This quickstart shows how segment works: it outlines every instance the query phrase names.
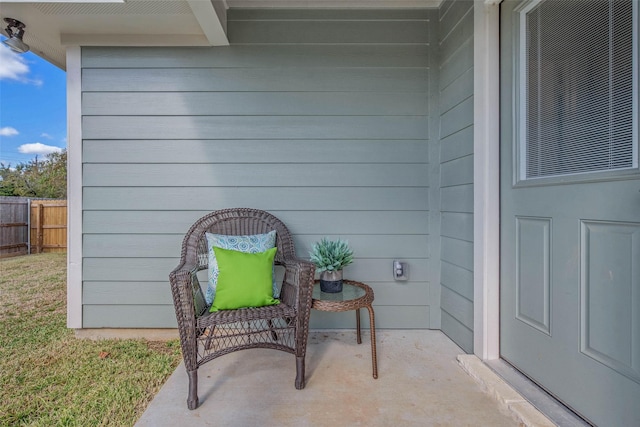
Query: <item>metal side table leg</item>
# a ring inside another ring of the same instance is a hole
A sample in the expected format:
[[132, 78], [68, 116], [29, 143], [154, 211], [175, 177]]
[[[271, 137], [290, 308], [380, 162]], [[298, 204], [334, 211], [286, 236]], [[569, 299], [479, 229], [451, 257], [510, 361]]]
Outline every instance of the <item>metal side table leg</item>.
[[360, 314], [360, 310], [359, 308], [355, 310], [356, 312], [356, 317], [357, 337], [357, 344], [361, 344], [362, 340], [361, 337], [361, 323]]
[[371, 341], [372, 362], [373, 370], [373, 378], [376, 379], [378, 378], [377, 359], [376, 345], [375, 322], [375, 317], [373, 308], [370, 304], [367, 308], [369, 312], [370, 323]]

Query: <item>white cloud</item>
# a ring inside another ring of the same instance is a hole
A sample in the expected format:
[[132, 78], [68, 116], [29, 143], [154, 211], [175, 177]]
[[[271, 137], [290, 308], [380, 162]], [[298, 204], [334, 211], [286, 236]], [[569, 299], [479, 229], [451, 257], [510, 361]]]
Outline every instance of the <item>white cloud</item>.
[[47, 133], [42, 133], [40, 136], [47, 139], [53, 139], [53, 137]]
[[13, 52], [3, 44], [0, 44], [0, 79], [9, 79], [24, 82], [28, 81], [26, 77], [30, 70], [24, 58]]
[[[0, 136], [6, 136], [8, 137], [18, 135], [19, 133], [15, 128], [11, 127], [3, 127], [1, 128], [0, 129]], [[0, 65], [1, 68], [3, 66], [1, 65]]]
[[18, 147], [18, 152], [25, 154], [30, 154], [45, 155], [56, 152], [61, 152], [63, 148], [52, 146], [46, 145], [39, 142], [35, 142], [37, 143], [24, 144]]

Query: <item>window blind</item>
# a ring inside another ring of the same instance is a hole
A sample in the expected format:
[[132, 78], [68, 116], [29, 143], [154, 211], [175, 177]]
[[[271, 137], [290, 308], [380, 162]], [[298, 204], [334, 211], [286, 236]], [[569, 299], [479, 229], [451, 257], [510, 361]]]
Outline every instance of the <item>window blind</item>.
[[633, 122], [634, 118], [633, 75], [633, 0], [544, 0], [526, 13], [525, 92], [526, 117], [525, 162], [527, 179], [599, 171], [623, 169], [634, 166]]

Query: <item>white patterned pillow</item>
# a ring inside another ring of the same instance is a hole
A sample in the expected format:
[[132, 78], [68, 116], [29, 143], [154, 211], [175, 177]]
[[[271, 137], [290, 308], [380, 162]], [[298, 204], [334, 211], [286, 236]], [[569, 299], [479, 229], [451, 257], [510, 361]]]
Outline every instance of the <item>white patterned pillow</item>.
[[[214, 299], [219, 271], [215, 255], [213, 249], [215, 247], [247, 253], [260, 253], [275, 247], [276, 239], [276, 230], [264, 234], [235, 236], [206, 233], [208, 252], [208, 285], [205, 298], [207, 304], [211, 305]], [[279, 291], [273, 274], [273, 298], [279, 298]]]

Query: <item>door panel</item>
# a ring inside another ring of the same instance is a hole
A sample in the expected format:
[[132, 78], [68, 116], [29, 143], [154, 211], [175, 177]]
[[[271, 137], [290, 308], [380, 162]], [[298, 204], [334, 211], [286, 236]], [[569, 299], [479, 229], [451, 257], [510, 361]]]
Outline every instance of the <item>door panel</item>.
[[[637, 167], [637, 98], [634, 105], [633, 167], [568, 176], [546, 176], [541, 179], [528, 179], [519, 168], [532, 164], [520, 155], [529, 155], [523, 140], [523, 96], [520, 64], [532, 59], [519, 55], [522, 11], [541, 3], [505, 1], [501, 7], [501, 245], [500, 346], [501, 356], [556, 397], [594, 424], [605, 426], [640, 426], [640, 265], [640, 184]], [[567, 58], [547, 56], [542, 69], [553, 69], [557, 96], [541, 103], [538, 111], [540, 134], [551, 127], [556, 134], [546, 140], [554, 143], [553, 147], [542, 144], [535, 148], [544, 161], [553, 162], [555, 157], [544, 150], [559, 151], [570, 146], [564, 125], [570, 121], [591, 126], [589, 116], [571, 117], [571, 107], [577, 105], [576, 114], [584, 115], [589, 111], [616, 111], [615, 106], [590, 110], [581, 107], [584, 93], [594, 90], [586, 82], [600, 82], [598, 77], [572, 79], [556, 70], [567, 70]], [[596, 165], [608, 151], [598, 149], [598, 137], [607, 145], [606, 132], [590, 129], [589, 140], [592, 164]], [[619, 64], [633, 62], [637, 92], [637, 41], [633, 41], [633, 55], [614, 59]], [[594, 64], [593, 75], [607, 75], [598, 68], [608, 64]], [[608, 43], [595, 40], [594, 45], [603, 46]], [[548, 120], [561, 120], [549, 127]], [[567, 0], [553, 0], [567, 3], [580, 4]], [[544, 74], [538, 81], [547, 84]]]

